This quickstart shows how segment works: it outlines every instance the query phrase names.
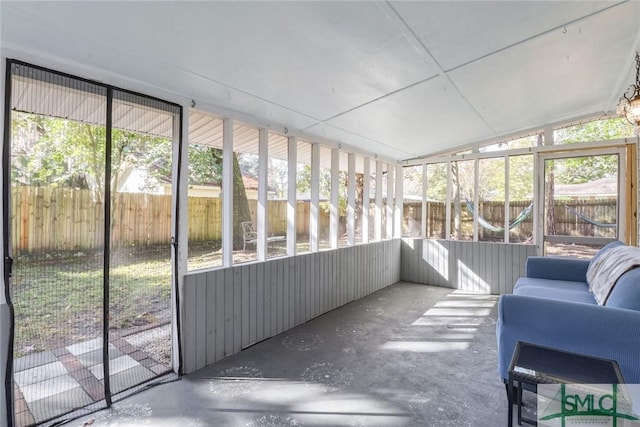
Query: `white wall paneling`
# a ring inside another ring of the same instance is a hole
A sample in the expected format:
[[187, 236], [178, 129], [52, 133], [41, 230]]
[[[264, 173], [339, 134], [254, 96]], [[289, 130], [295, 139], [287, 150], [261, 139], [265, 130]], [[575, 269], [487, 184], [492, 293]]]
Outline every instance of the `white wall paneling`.
[[258, 262], [242, 264], [220, 269], [187, 273], [184, 279], [183, 316], [183, 345], [185, 374], [201, 368], [263, 340], [274, 336], [336, 308], [375, 292], [400, 280], [464, 290], [495, 294], [511, 293], [516, 279], [524, 275], [526, 257], [536, 255], [536, 246], [496, 243], [405, 238], [389, 240]]
[[400, 280], [401, 239], [394, 239], [332, 250], [306, 254], [254, 263], [241, 264], [216, 270], [190, 272], [185, 277], [182, 318], [184, 365], [186, 374], [237, 352], [258, 342], [276, 335], [329, 311], [379, 290]]
[[511, 293], [515, 282], [518, 278], [524, 276], [524, 268], [527, 257], [536, 255], [537, 249], [535, 245], [522, 245], [498, 243], [404, 238], [402, 242], [401, 255], [402, 261], [401, 280], [451, 288], [495, 294]]

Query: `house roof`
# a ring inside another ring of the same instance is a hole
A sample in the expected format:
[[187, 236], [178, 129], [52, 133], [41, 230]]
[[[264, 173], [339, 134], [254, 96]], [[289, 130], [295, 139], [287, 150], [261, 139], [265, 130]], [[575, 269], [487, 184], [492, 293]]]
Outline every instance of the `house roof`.
[[556, 184], [554, 191], [555, 196], [579, 196], [602, 197], [617, 197], [618, 193], [618, 185], [617, 178], [613, 177], [608, 177], [584, 183], [576, 184]]
[[200, 110], [218, 113], [256, 126], [267, 127], [279, 134], [333, 140], [348, 148], [395, 161], [427, 155], [538, 128], [544, 125], [613, 112], [618, 98], [634, 79], [634, 53], [640, 46], [640, 1], [508, 1], [506, 2], [445, 1], [395, 2], [310, 1], [306, 2], [172, 2], [150, 1], [106, 2], [1, 2], [1, 44], [5, 55], [144, 92], [187, 105], [193, 100]]
[[258, 188], [258, 179], [252, 176], [250, 176], [243, 174], [242, 177], [243, 182], [245, 189], [250, 189], [257, 190]]

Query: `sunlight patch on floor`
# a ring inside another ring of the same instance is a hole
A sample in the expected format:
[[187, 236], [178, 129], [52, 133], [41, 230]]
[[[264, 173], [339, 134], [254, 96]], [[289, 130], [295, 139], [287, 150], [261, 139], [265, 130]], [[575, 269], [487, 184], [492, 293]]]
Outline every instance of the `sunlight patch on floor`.
[[469, 348], [469, 342], [453, 341], [390, 341], [381, 346], [381, 350], [403, 351], [408, 352], [433, 353], [447, 351], [461, 351]]

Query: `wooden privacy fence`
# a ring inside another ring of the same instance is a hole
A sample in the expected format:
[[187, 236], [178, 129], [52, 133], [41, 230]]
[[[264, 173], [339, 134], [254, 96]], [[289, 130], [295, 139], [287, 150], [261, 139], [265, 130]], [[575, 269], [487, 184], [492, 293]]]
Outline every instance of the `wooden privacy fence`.
[[[554, 212], [556, 231], [558, 235], [609, 237], [615, 237], [615, 228], [607, 228], [595, 226], [578, 217], [576, 211], [585, 217], [606, 224], [616, 223], [617, 214], [617, 198], [568, 198], [555, 201]], [[443, 236], [446, 219], [445, 202], [427, 202], [427, 230], [429, 236]], [[504, 202], [499, 201], [479, 202], [479, 215], [496, 227], [504, 227]], [[404, 208], [405, 230], [410, 222], [420, 224], [421, 220], [421, 202], [404, 202]], [[521, 237], [531, 236], [533, 232], [533, 212], [521, 223], [512, 229], [511, 233]], [[465, 201], [461, 205], [461, 225], [464, 235], [473, 235], [473, 216], [467, 211]], [[530, 200], [510, 202], [509, 211], [510, 222], [514, 220], [521, 212], [531, 204]], [[480, 226], [479, 232], [480, 236], [495, 236], [502, 239], [503, 232], [495, 232]], [[452, 203], [452, 222], [455, 209]], [[575, 212], [571, 211], [567, 206], [571, 207]]]
[[[11, 233], [13, 254], [17, 256], [41, 252], [61, 252], [100, 249], [104, 244], [104, 204], [89, 190], [80, 190], [68, 188], [37, 187], [21, 186], [12, 188]], [[117, 193], [112, 200], [112, 225], [110, 238], [112, 247], [131, 246], [143, 246], [169, 243], [171, 239], [171, 196], [136, 193]]]
[[[188, 202], [188, 233], [190, 241], [216, 241], [222, 239], [222, 203], [220, 198], [189, 197]], [[268, 200], [267, 205], [268, 235], [285, 235], [287, 231], [287, 200]], [[310, 203], [306, 201], [299, 201], [296, 205], [296, 232], [298, 236], [304, 236], [308, 237], [310, 225]], [[320, 236], [328, 235], [330, 219], [330, 213], [319, 208], [319, 220]], [[257, 200], [248, 200], [251, 219], [256, 222], [257, 214]]]
[[[66, 188], [18, 186], [11, 189], [11, 234], [14, 256], [41, 253], [50, 253], [101, 249], [104, 244], [104, 204], [97, 200], [92, 191]], [[112, 212], [111, 246], [116, 248], [127, 246], [150, 246], [170, 243], [172, 234], [171, 223], [172, 196], [137, 193], [118, 193], [113, 197]], [[220, 198], [188, 197], [188, 232], [190, 241], [220, 241], [222, 234], [222, 206]], [[285, 235], [287, 228], [287, 201], [270, 201], [268, 203], [269, 235]], [[298, 235], [308, 235], [309, 226], [310, 206], [308, 202], [298, 202], [296, 209]], [[329, 213], [319, 208], [320, 234], [325, 234], [329, 228]], [[257, 200], [248, 200], [252, 219], [256, 220]]]
[[[49, 188], [20, 186], [12, 188], [12, 216], [11, 233], [14, 255], [18, 256], [31, 253], [76, 251], [98, 249], [104, 245], [104, 222], [103, 203], [95, 198], [91, 191], [66, 188]], [[139, 193], [119, 193], [114, 196], [112, 206], [112, 227], [110, 239], [112, 247], [137, 246], [150, 246], [169, 243], [171, 239], [171, 196]], [[586, 217], [605, 223], [615, 223], [617, 204], [616, 198], [570, 199], [556, 202], [554, 213], [557, 234], [568, 235], [615, 237], [615, 229], [594, 226], [579, 218], [564, 205], [570, 206]], [[220, 198], [188, 197], [188, 237], [190, 241], [220, 241], [222, 234], [222, 206]], [[268, 231], [269, 235], [285, 235], [287, 228], [287, 202], [268, 200]], [[429, 236], [442, 236], [445, 223], [445, 203], [427, 202], [427, 221]], [[504, 225], [504, 204], [500, 202], [484, 202], [480, 204], [479, 214], [490, 223], [497, 226]], [[310, 202], [301, 200], [296, 206], [296, 227], [298, 236], [308, 236], [310, 213]], [[421, 217], [421, 202], [404, 202], [405, 230], [409, 222], [419, 233]], [[530, 236], [533, 231], [533, 218], [529, 216], [511, 232], [519, 236]], [[461, 208], [463, 234], [468, 235], [472, 234], [473, 219], [463, 204]], [[319, 229], [321, 236], [327, 236], [329, 228], [329, 213], [320, 207], [319, 212]], [[531, 201], [515, 201], [510, 203], [510, 217], [512, 221]], [[502, 234], [480, 227], [481, 236], [501, 238]], [[256, 220], [257, 200], [248, 200], [252, 219]], [[340, 217], [340, 233], [346, 232], [345, 218]]]

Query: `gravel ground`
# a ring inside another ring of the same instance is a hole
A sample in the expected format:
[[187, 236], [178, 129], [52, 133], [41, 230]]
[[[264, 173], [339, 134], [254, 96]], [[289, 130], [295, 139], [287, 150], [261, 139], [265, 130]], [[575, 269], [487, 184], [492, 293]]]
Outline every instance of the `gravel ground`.
[[124, 337], [124, 339], [134, 346], [142, 350], [158, 362], [167, 365], [171, 366], [171, 327], [170, 323], [165, 325], [143, 331]]

